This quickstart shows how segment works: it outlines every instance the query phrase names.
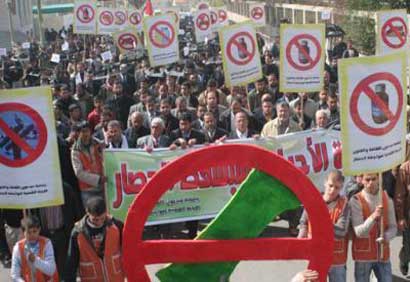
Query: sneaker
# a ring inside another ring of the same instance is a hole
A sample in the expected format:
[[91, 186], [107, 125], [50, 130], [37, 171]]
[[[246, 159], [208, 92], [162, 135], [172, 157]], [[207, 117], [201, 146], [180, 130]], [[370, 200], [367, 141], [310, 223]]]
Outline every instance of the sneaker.
[[404, 277], [405, 276], [406, 276], [408, 272], [408, 264], [401, 262], [400, 263], [400, 271]]

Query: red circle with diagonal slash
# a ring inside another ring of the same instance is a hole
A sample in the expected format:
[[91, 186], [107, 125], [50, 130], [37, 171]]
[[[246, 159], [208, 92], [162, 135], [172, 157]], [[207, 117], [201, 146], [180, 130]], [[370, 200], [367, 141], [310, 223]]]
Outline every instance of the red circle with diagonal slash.
[[118, 44], [122, 49], [130, 51], [131, 50], [133, 50], [138, 43], [137, 38], [134, 34], [130, 33], [123, 33], [125, 34], [121, 34], [118, 38]]
[[127, 16], [125, 12], [121, 11], [116, 11], [115, 13], [115, 17], [117, 20], [115, 22], [116, 25], [122, 25], [126, 22], [127, 18]]
[[[149, 37], [153, 45], [159, 48], [166, 48], [170, 46], [173, 42], [175, 38], [175, 31], [173, 27], [169, 22], [165, 21], [158, 21], [152, 25], [149, 31]], [[171, 34], [170, 36], [166, 35], [163, 31], [158, 28], [161, 24], [165, 26], [170, 30]], [[155, 32], [160, 34], [159, 35], [166, 40], [165, 41], [164, 43], [160, 42], [157, 42], [155, 37], [154, 34]]]
[[196, 24], [197, 28], [203, 31], [208, 30], [210, 26], [211, 22], [211, 20], [208, 14], [206, 13], [203, 13], [199, 14], [196, 20]]
[[221, 9], [219, 11], [218, 9], [218, 14], [219, 22], [221, 23], [225, 21], [227, 17], [227, 14], [225, 10]]
[[[146, 183], [129, 208], [123, 231], [123, 264], [129, 282], [147, 282], [151, 281], [144, 265], [164, 263], [202, 263], [249, 260], [309, 260], [308, 268], [318, 271], [322, 282], [326, 281], [327, 271], [331, 264], [333, 256], [333, 226], [329, 216], [323, 216], [329, 213], [327, 208], [319, 192], [306, 175], [288, 161], [273, 152], [254, 145], [236, 144], [209, 146], [201, 149], [195, 150], [167, 164], [155, 173], [151, 179]], [[144, 225], [161, 196], [182, 179], [195, 174], [202, 170], [217, 167], [231, 166], [247, 168], [255, 168], [276, 179], [293, 192], [303, 205], [308, 214], [311, 225], [311, 238], [302, 239], [292, 238], [265, 238], [224, 240], [210, 239], [192, 240], [143, 240]]]
[[262, 18], [263, 16], [264, 11], [263, 10], [261, 7], [254, 7], [251, 12], [251, 15], [253, 19], [258, 20]]
[[[320, 44], [318, 40], [313, 36], [309, 34], [301, 34], [294, 37], [294, 38], [290, 40], [286, 48], [286, 57], [290, 65], [294, 68], [298, 70], [303, 71], [309, 70], [316, 66], [316, 64], [320, 61], [321, 57], [322, 49]], [[291, 54], [291, 50], [294, 45], [299, 51], [300, 52], [304, 52], [305, 57], [308, 58], [309, 62], [307, 65], [300, 65], [295, 62]], [[299, 40], [309, 40], [313, 42], [314, 46], [317, 50], [315, 58], [312, 58], [300, 45]]]
[[0, 118], [0, 128], [11, 141], [19, 147], [23, 151], [28, 155], [26, 157], [18, 160], [11, 160], [4, 157], [0, 155], [0, 163], [10, 167], [22, 167], [27, 165], [35, 161], [43, 152], [47, 143], [47, 128], [42, 118], [39, 113], [30, 107], [24, 104], [18, 103], [4, 103], [0, 105], [0, 112], [20, 112], [25, 115], [29, 117], [35, 124], [37, 130], [39, 135], [37, 145], [33, 148], [23, 139], [17, 134], [11, 130], [6, 122]]
[[129, 20], [131, 24], [136, 25], [140, 24], [142, 19], [141, 14], [137, 11], [132, 13], [131, 13], [129, 17]]
[[[253, 37], [250, 33], [246, 32], [239, 32], [230, 38], [226, 46], [227, 50], [226, 49], [227, 56], [231, 62], [237, 65], [243, 65], [247, 64], [254, 58], [256, 51], [256, 44]], [[251, 50], [249, 51], [241, 46], [237, 39], [240, 37], [246, 37], [250, 39], [251, 45]], [[241, 61], [237, 59], [233, 56], [233, 49], [234, 47], [238, 48], [241, 52], [247, 53], [247, 57], [245, 60]]]
[[[353, 91], [350, 102], [350, 113], [353, 121], [359, 129], [369, 135], [378, 136], [384, 135], [391, 131], [395, 126], [400, 118], [402, 111], [404, 100], [403, 90], [401, 84], [401, 83], [397, 77], [390, 73], [380, 72], [371, 75], [362, 80], [355, 88]], [[377, 128], [369, 125], [364, 122], [359, 114], [364, 112], [359, 110], [359, 98], [362, 93], [368, 96], [389, 119], [388, 123], [385, 127]], [[398, 98], [398, 107], [396, 112], [392, 113], [388, 107], [377, 95], [370, 87], [371, 84], [379, 81], [388, 81], [393, 85], [397, 92]]]
[[213, 25], [215, 25], [218, 21], [218, 15], [215, 11], [211, 11], [210, 13], [211, 23]]
[[114, 16], [111, 11], [103, 11], [100, 15], [99, 20], [102, 25], [108, 26], [113, 24], [114, 20]]
[[[394, 17], [390, 19], [383, 25], [382, 30], [382, 38], [384, 43], [388, 46], [392, 48], [396, 49], [400, 48], [404, 46], [407, 40], [407, 38], [408, 30], [407, 25], [403, 19], [404, 18], [398, 17]], [[397, 43], [391, 42], [388, 37], [388, 33], [389, 31], [393, 32], [395, 35], [395, 37], [401, 42]], [[398, 27], [393, 24], [397, 22], [400, 23], [402, 28], [403, 28], [403, 35], [399, 29], [398, 31]]]
[[[95, 13], [94, 9], [91, 5], [85, 4], [82, 5], [78, 7], [80, 8], [77, 9], [76, 16], [79, 21], [83, 23], [89, 23], [94, 19]], [[84, 9], [88, 10], [86, 11], [91, 11], [91, 16], [89, 16], [88, 20], [86, 20], [79, 14], [82, 13], [82, 14], [84, 13]]]

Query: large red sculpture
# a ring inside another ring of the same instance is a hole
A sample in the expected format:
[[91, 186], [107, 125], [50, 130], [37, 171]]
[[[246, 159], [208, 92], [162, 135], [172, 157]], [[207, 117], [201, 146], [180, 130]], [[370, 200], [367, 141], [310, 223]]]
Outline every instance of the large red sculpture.
[[[125, 271], [130, 282], [147, 282], [151, 281], [144, 265], [173, 262], [190, 263], [253, 260], [309, 260], [308, 268], [319, 272], [321, 281], [326, 281], [327, 272], [332, 262], [333, 244], [333, 226], [328, 215], [328, 210], [319, 192], [308, 178], [288, 161], [272, 152], [253, 145], [232, 144], [211, 146], [191, 152], [166, 165], [158, 171], [146, 185], [131, 205], [126, 220], [123, 235], [123, 254]], [[184, 177], [205, 168], [232, 164], [240, 164], [248, 167], [255, 168], [272, 176], [291, 189], [307, 211], [312, 228], [312, 239], [283, 238], [273, 238], [233, 240], [142, 240], [144, 225], [154, 207], [163, 194]]]

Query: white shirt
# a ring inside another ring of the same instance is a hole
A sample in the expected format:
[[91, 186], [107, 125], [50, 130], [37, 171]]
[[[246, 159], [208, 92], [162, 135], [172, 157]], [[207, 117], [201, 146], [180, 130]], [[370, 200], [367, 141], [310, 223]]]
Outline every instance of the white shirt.
[[248, 134], [248, 130], [246, 130], [246, 131], [242, 133], [237, 129], [236, 128], [236, 133], [238, 137], [238, 139], [247, 139], [248, 137], [247, 138]]

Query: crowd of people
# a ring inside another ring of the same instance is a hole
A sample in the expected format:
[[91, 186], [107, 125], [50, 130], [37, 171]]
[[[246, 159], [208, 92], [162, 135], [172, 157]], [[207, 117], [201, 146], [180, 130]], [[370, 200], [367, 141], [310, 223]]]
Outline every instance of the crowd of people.
[[[164, 67], [150, 67], [147, 56], [120, 55], [110, 36], [75, 35], [70, 27], [48, 33], [47, 44], [41, 46], [32, 38], [29, 50], [16, 43], [6, 57], [1, 57], [0, 88], [5, 89], [51, 85], [65, 201], [65, 205], [24, 211], [3, 209], [1, 215], [0, 247], [3, 264], [10, 266], [12, 281], [76, 281], [77, 273], [85, 281], [124, 281], [124, 273], [120, 265], [122, 223], [107, 214], [104, 198], [104, 185], [108, 179], [103, 172], [102, 153], [107, 148], [138, 148], [151, 152], [157, 148], [182, 149], [198, 144], [221, 143], [228, 139], [238, 139], [272, 137], [304, 130], [338, 128], [340, 116], [337, 86], [338, 80], [337, 64], [340, 58], [359, 56], [351, 41], [344, 42], [341, 38], [330, 53], [325, 69], [325, 85], [319, 93], [283, 93], [279, 91], [279, 36], [275, 37], [270, 45], [258, 34], [258, 42], [263, 68], [263, 77], [245, 86], [225, 87], [217, 36], [207, 45], [200, 45], [188, 52], [182, 52], [187, 46], [181, 44], [181, 61]], [[329, 273], [330, 281], [346, 281], [347, 240], [349, 225], [353, 227], [353, 258], [356, 262], [355, 275], [357, 281], [367, 281], [372, 269], [380, 281], [391, 281], [392, 277], [389, 259], [388, 242], [396, 235], [397, 227], [403, 231], [404, 246], [400, 255], [402, 272], [407, 274], [410, 255], [408, 216], [409, 199], [407, 185], [410, 174], [410, 165], [406, 163], [399, 168], [384, 175], [384, 188], [388, 193], [383, 196], [383, 208], [377, 200], [378, 175], [368, 174], [349, 179], [347, 192], [341, 194], [344, 179], [340, 172], [334, 171], [327, 176], [323, 198], [328, 206], [334, 225], [336, 245], [333, 265]], [[300, 221], [300, 209], [286, 213], [289, 224], [289, 235], [308, 238], [310, 231], [307, 214], [303, 214]], [[188, 238], [197, 236], [198, 222], [187, 222]], [[106, 51], [111, 51], [113, 59], [104, 61], [100, 55]], [[53, 53], [60, 54], [61, 61], [57, 64], [50, 61]], [[384, 234], [378, 234], [378, 226], [383, 220], [385, 229]], [[313, 281], [316, 276], [310, 272], [305, 273]], [[383, 258], [378, 252], [383, 248]]]

